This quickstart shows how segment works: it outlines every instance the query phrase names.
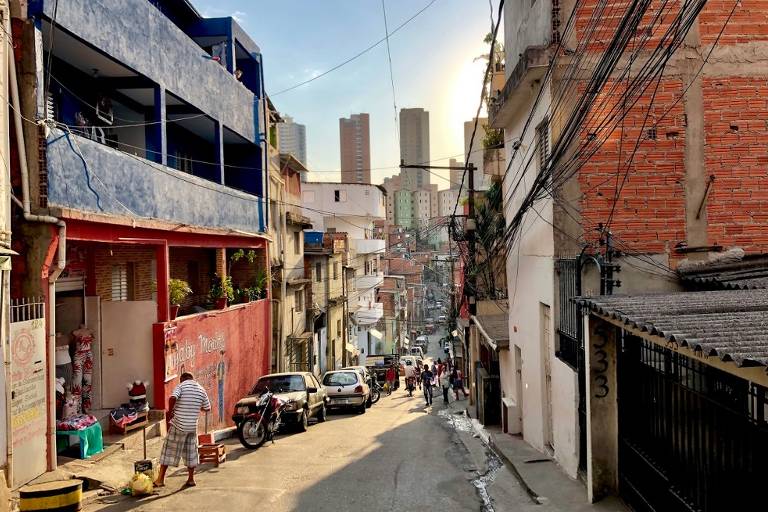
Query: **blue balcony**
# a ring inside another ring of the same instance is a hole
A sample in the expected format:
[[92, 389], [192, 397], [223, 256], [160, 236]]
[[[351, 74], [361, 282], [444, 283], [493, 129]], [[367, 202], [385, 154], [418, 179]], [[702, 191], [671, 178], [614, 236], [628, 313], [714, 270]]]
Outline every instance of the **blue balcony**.
[[[54, 34], [54, 55], [77, 66], [85, 51], [91, 50], [121, 65], [126, 70], [116, 70], [107, 63], [89, 63], [94, 68], [82, 68], [88, 74], [95, 68], [105, 78], [140, 76], [145, 78], [216, 120], [250, 142], [258, 142], [261, 126], [258, 101], [262, 96], [262, 74], [259, 49], [232, 18], [204, 19], [185, 2], [135, 0], [31, 0], [28, 13], [38, 19], [45, 50], [49, 47], [54, 6], [58, 3]], [[72, 40], [83, 42], [88, 48], [84, 50], [71, 44]], [[239, 81], [234, 74], [238, 68], [241, 72]], [[186, 5], [185, 12], [178, 12]]]
[[159, 164], [138, 156], [128, 154], [82, 135], [68, 134], [60, 129], [53, 129], [49, 135], [47, 149], [48, 175], [48, 203], [50, 207], [117, 216], [147, 218], [200, 227], [234, 229], [254, 233], [264, 230], [264, 206], [262, 198], [233, 189], [224, 185]]

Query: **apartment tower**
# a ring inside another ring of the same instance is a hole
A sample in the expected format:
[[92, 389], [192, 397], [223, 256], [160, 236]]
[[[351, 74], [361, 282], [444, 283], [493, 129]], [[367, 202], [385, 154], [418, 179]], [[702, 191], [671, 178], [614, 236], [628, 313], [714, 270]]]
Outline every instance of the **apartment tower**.
[[[400, 112], [400, 158], [407, 164], [413, 164], [428, 163], [430, 159], [429, 125], [429, 112], [421, 108], [402, 108]], [[430, 184], [430, 173], [422, 169], [401, 169], [402, 187], [407, 190], [428, 189]]]
[[359, 114], [353, 114], [348, 118], [339, 118], [340, 141], [341, 183], [356, 183], [371, 184], [369, 118], [369, 114], [365, 113]]

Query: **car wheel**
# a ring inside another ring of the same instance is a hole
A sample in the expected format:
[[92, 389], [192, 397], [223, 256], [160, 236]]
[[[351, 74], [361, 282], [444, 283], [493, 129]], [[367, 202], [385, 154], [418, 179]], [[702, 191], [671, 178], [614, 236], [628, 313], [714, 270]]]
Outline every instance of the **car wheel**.
[[372, 397], [369, 393], [369, 395], [365, 403], [366, 408], [370, 408], [372, 405]]
[[365, 402], [359, 406], [358, 411], [360, 414], [364, 414], [366, 411], [366, 406]]
[[299, 419], [297, 426], [299, 432], [306, 432], [308, 428], [308, 413], [306, 409], [305, 408], [302, 412], [301, 416]]
[[324, 402], [321, 406], [319, 411], [317, 415], [318, 422], [325, 422], [327, 418], [327, 412], [325, 403]]

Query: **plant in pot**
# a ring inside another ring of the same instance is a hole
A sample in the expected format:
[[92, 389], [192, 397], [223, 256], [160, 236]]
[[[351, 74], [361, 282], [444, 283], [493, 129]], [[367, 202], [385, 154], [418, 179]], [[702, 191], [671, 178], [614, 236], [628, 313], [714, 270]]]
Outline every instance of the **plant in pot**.
[[186, 281], [179, 279], [170, 279], [168, 284], [169, 290], [170, 314], [170, 319], [173, 320], [177, 317], [181, 304], [188, 295], [192, 294], [192, 290]]
[[231, 276], [227, 276], [223, 278], [220, 277], [216, 274], [214, 274], [211, 289], [208, 297], [215, 303], [217, 309], [223, 309], [227, 307], [227, 304], [234, 301], [234, 288], [233, 288]]

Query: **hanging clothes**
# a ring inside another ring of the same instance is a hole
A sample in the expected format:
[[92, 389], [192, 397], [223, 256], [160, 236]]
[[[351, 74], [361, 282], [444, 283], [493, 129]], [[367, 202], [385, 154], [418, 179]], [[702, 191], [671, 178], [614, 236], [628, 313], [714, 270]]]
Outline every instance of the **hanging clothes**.
[[76, 348], [73, 361], [72, 394], [78, 405], [78, 413], [84, 413], [90, 410], [92, 405], [93, 352], [92, 351], [92, 346], [94, 339], [93, 334], [88, 331], [83, 330], [79, 330], [74, 332], [75, 336]]

